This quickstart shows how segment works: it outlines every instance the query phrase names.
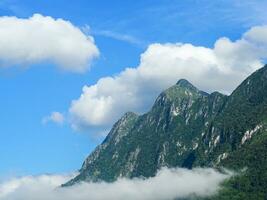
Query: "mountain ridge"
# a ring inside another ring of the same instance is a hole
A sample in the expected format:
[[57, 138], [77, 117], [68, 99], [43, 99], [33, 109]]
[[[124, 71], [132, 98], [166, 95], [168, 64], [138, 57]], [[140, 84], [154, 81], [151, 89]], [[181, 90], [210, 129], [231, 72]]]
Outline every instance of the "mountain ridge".
[[[83, 181], [95, 181], [102, 180], [110, 182], [115, 180], [120, 177], [150, 177], [155, 175], [158, 169], [162, 167], [184, 167], [190, 169], [194, 167], [221, 167], [228, 166], [229, 168], [246, 167], [237, 164], [233, 160], [238, 158], [237, 152], [243, 152], [245, 148], [249, 148], [250, 143], [260, 137], [265, 138], [267, 119], [267, 65], [252, 74], [241, 83], [229, 96], [216, 92], [209, 94], [198, 89], [185, 79], [181, 79], [173, 86], [162, 92], [156, 100], [150, 111], [142, 115], [138, 115], [131, 112], [128, 112], [119, 120], [115, 124], [106, 138], [84, 162], [79, 175], [67, 183], [65, 186], [71, 185]], [[249, 162], [247, 165], [252, 166]]]

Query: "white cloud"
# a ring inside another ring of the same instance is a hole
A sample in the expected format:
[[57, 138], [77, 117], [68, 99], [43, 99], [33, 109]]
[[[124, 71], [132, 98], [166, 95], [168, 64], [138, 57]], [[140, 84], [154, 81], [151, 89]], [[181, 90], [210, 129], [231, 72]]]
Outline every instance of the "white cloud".
[[228, 174], [222, 174], [212, 169], [204, 169], [198, 168], [191, 170], [179, 168], [175, 169], [165, 169], [160, 170], [156, 177], [145, 179], [120, 179], [113, 183], [107, 183], [103, 182], [95, 183], [84, 183], [66, 188], [59, 188], [58, 186], [70, 179], [70, 176], [52, 176], [46, 175], [35, 177], [25, 177], [11, 180], [0, 184], [0, 200], [27, 200], [31, 199], [38, 200], [85, 200], [89, 199], [98, 200], [126, 200], [171, 200], [175, 198], [183, 198], [195, 195], [200, 197], [204, 197], [215, 194], [223, 181], [231, 176]]
[[48, 116], [44, 117], [42, 121], [43, 124], [47, 124], [49, 122], [53, 122], [57, 124], [63, 124], [65, 120], [64, 115], [62, 113], [58, 112], [53, 112]]
[[0, 17], [0, 67], [2, 66], [22, 65], [42, 62], [46, 61], [54, 63], [64, 70], [81, 73], [88, 69], [92, 60], [99, 55], [99, 51], [94, 42], [93, 38], [84, 34], [81, 30], [69, 22], [62, 19], [55, 19], [51, 17], [38, 14], [34, 14], [33, 16], [27, 19], [14, 17]]
[[214, 48], [209, 48], [187, 44], [178, 43], [174, 44], [169, 43], [165, 44], [151, 44], [145, 52], [141, 55], [140, 64], [135, 68], [127, 68], [116, 76], [102, 78], [94, 85], [83, 87], [82, 94], [79, 99], [73, 101], [69, 110], [72, 117], [72, 123], [73, 127], [93, 126], [109, 126], [115, 122], [122, 114], [128, 111], [132, 111], [141, 113], [148, 110], [159, 93], [174, 84], [179, 78], [186, 78], [199, 88], [209, 92], [216, 90], [226, 93], [230, 93], [242, 80], [256, 69], [263, 65], [262, 61], [267, 58], [267, 26], [259, 26], [250, 29], [238, 40], [233, 42], [228, 38], [220, 38], [215, 43]]

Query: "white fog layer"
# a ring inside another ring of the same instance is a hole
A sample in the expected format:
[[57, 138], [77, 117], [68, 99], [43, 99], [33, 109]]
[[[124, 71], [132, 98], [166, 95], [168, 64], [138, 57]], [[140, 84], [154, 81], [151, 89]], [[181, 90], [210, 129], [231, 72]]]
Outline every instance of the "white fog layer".
[[203, 197], [215, 194], [218, 190], [222, 182], [231, 176], [230, 174], [223, 174], [211, 168], [196, 168], [192, 170], [179, 168], [173, 169], [162, 168], [155, 177], [146, 179], [120, 179], [113, 183], [107, 183], [103, 182], [97, 183], [84, 183], [69, 187], [64, 188], [58, 187], [63, 183], [69, 180], [71, 176], [50, 175], [32, 176], [11, 179], [0, 184], [0, 200], [52, 200], [86, 200], [90, 199], [95, 200], [147, 200], [170, 200], [176, 198], [182, 198], [189, 197], [193, 195]]

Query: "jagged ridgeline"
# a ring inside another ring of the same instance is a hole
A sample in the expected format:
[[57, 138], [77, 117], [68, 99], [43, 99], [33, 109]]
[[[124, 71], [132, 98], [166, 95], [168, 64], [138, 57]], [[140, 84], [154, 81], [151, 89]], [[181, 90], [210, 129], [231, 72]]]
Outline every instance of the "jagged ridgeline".
[[198, 89], [186, 80], [182, 79], [173, 86], [161, 93], [148, 113], [140, 115], [130, 112], [126, 113], [113, 127], [104, 141], [85, 160], [78, 176], [64, 185], [68, 186], [83, 181], [113, 181], [120, 177], [150, 177], [155, 175], [158, 169], [164, 166], [169, 167], [183, 167], [191, 169], [193, 167], [218, 167], [222, 166], [237, 170], [247, 168], [244, 174], [233, 178], [227, 182], [225, 188], [215, 198], [228, 198], [255, 199], [265, 198], [267, 194], [267, 126], [267, 65], [252, 74], [229, 96], [216, 92], [209, 94]]

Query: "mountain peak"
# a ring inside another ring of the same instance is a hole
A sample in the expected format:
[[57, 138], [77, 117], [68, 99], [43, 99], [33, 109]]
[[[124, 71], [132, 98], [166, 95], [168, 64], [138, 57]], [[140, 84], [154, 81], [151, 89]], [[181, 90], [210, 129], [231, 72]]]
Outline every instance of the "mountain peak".
[[180, 86], [185, 85], [192, 85], [188, 80], [184, 79], [179, 79], [181, 80], [178, 80], [176, 84], [178, 85], [182, 85]]
[[193, 85], [188, 81], [185, 79], [180, 79], [176, 84], [165, 90], [160, 94], [156, 100], [155, 104], [153, 107], [158, 105], [159, 104], [163, 104], [167, 99], [172, 101], [180, 99], [181, 102], [184, 99], [196, 99], [202, 96], [206, 96], [208, 94], [200, 90]]
[[196, 87], [187, 80], [185, 79], [181, 79], [177, 81], [176, 85], [183, 88], [187, 88], [191, 89], [198, 90]]

